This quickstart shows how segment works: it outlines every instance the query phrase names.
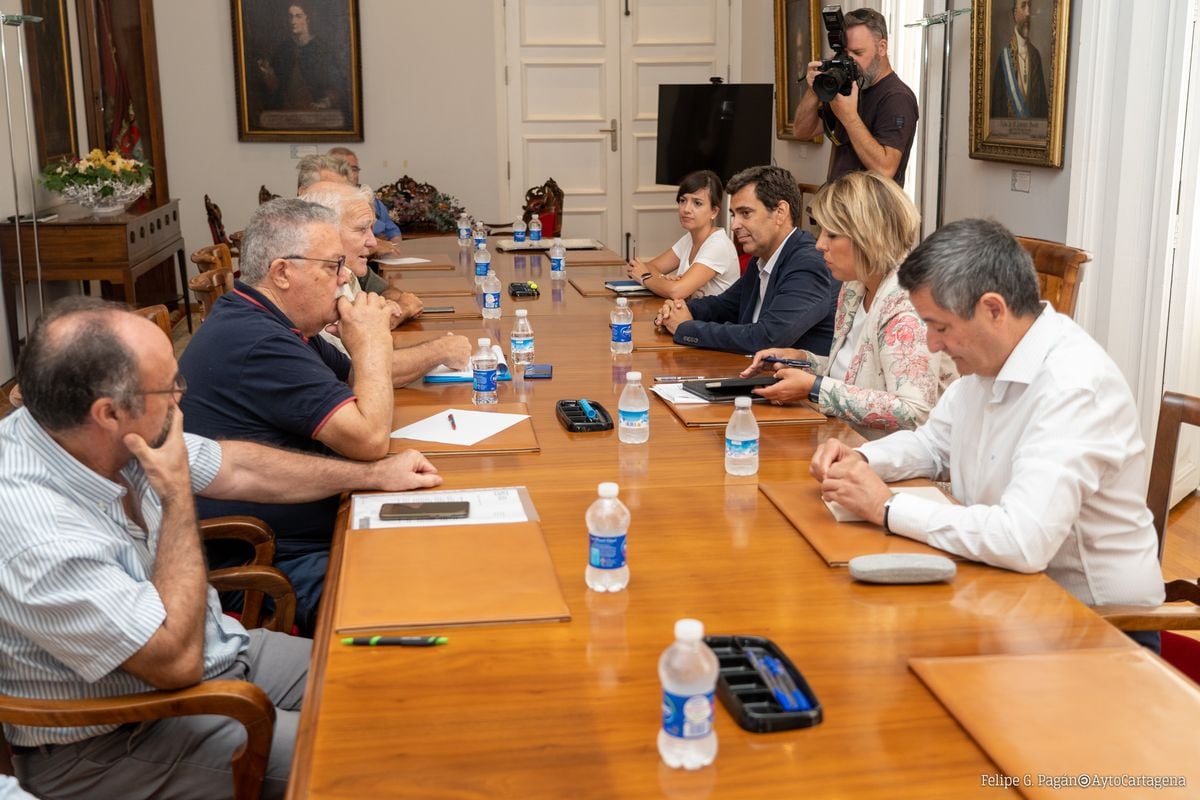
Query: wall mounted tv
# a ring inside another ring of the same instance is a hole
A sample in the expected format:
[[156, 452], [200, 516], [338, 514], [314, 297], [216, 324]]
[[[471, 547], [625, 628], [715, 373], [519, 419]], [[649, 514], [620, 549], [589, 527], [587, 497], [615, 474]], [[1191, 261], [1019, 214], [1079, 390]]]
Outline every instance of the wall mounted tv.
[[769, 84], [738, 84], [708, 83], [704, 84], [665, 84], [659, 86], [658, 107], [656, 179], [658, 184], [677, 185], [684, 176], [695, 170], [708, 169], [718, 174], [724, 183], [737, 172], [747, 167], [771, 163], [771, 139], [774, 130], [773, 109], [773, 86]]

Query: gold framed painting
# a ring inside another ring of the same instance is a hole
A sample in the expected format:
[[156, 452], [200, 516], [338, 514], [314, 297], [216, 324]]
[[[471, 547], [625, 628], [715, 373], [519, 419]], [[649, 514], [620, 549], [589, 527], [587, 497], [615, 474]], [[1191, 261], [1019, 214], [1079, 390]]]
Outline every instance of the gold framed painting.
[[970, 157], [1059, 168], [1063, 161], [1063, 138], [1068, 56], [1070, 0], [975, 0], [973, 7], [970, 136]]
[[[806, 78], [808, 62], [821, 58], [821, 45], [820, 0], [775, 0], [774, 9], [777, 137], [783, 139], [797, 139], [791, 129], [796, 110], [805, 93], [810, 90]], [[822, 137], [818, 136], [813, 139], [804, 141], [820, 142]]]
[[25, 27], [28, 50], [29, 80], [39, 168], [52, 162], [76, 155], [78, 150], [72, 72], [71, 44], [68, 27], [68, 15], [63, 0], [22, 0], [23, 13], [43, 17], [42, 22]]
[[363, 140], [359, 9], [357, 0], [231, 0], [239, 141], [343, 142]]

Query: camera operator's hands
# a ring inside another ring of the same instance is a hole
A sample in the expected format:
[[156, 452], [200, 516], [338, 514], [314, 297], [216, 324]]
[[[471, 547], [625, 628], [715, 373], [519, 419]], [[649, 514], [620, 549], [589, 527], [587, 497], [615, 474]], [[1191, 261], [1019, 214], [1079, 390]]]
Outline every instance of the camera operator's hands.
[[809, 62], [808, 61], [806, 73], [806, 81], [811, 92], [814, 88], [814, 81], [816, 76], [820, 73], [821, 69], [822, 61], [818, 60]]
[[844, 126], [849, 127], [850, 123], [858, 119], [858, 109], [859, 87], [858, 81], [850, 80], [851, 91], [849, 96], [837, 93], [829, 103], [831, 109]]

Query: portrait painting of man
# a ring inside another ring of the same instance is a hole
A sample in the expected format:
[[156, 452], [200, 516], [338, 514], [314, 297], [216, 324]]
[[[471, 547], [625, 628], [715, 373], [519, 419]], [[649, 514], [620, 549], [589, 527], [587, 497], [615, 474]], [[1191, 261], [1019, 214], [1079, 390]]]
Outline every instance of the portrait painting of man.
[[990, 117], [992, 133], [1001, 136], [1016, 136], [1022, 138], [1044, 138], [1049, 107], [1045, 73], [1043, 69], [1043, 54], [1050, 55], [1050, 15], [1042, 10], [1042, 3], [1049, 5], [1048, 0], [994, 0], [991, 9], [992, 13]]

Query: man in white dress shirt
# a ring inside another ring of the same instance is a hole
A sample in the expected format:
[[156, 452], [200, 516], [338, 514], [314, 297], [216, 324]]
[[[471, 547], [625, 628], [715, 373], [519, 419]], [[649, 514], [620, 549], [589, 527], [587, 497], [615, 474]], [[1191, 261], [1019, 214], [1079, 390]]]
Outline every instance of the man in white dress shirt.
[[[1164, 600], [1152, 515], [1146, 506], [1147, 459], [1133, 398], [1123, 376], [1104, 350], [1068, 317], [1041, 302], [1031, 258], [1007, 230], [995, 222], [971, 219], [948, 224], [920, 244], [900, 267], [899, 279], [928, 328], [929, 350], [947, 352], [963, 377], [948, 388], [924, 425], [853, 449], [832, 439], [822, 443], [812, 461], [812, 474], [822, 482], [822, 494], [891, 532], [994, 566], [1030, 573], [1043, 570], [1082, 602], [1094, 606], [1117, 604], [1156, 605]], [[954, 495], [963, 505], [940, 504], [903, 494], [893, 495], [884, 482], [912, 478], [950, 479]], [[1158, 634], [1133, 638], [1154, 647]]]

